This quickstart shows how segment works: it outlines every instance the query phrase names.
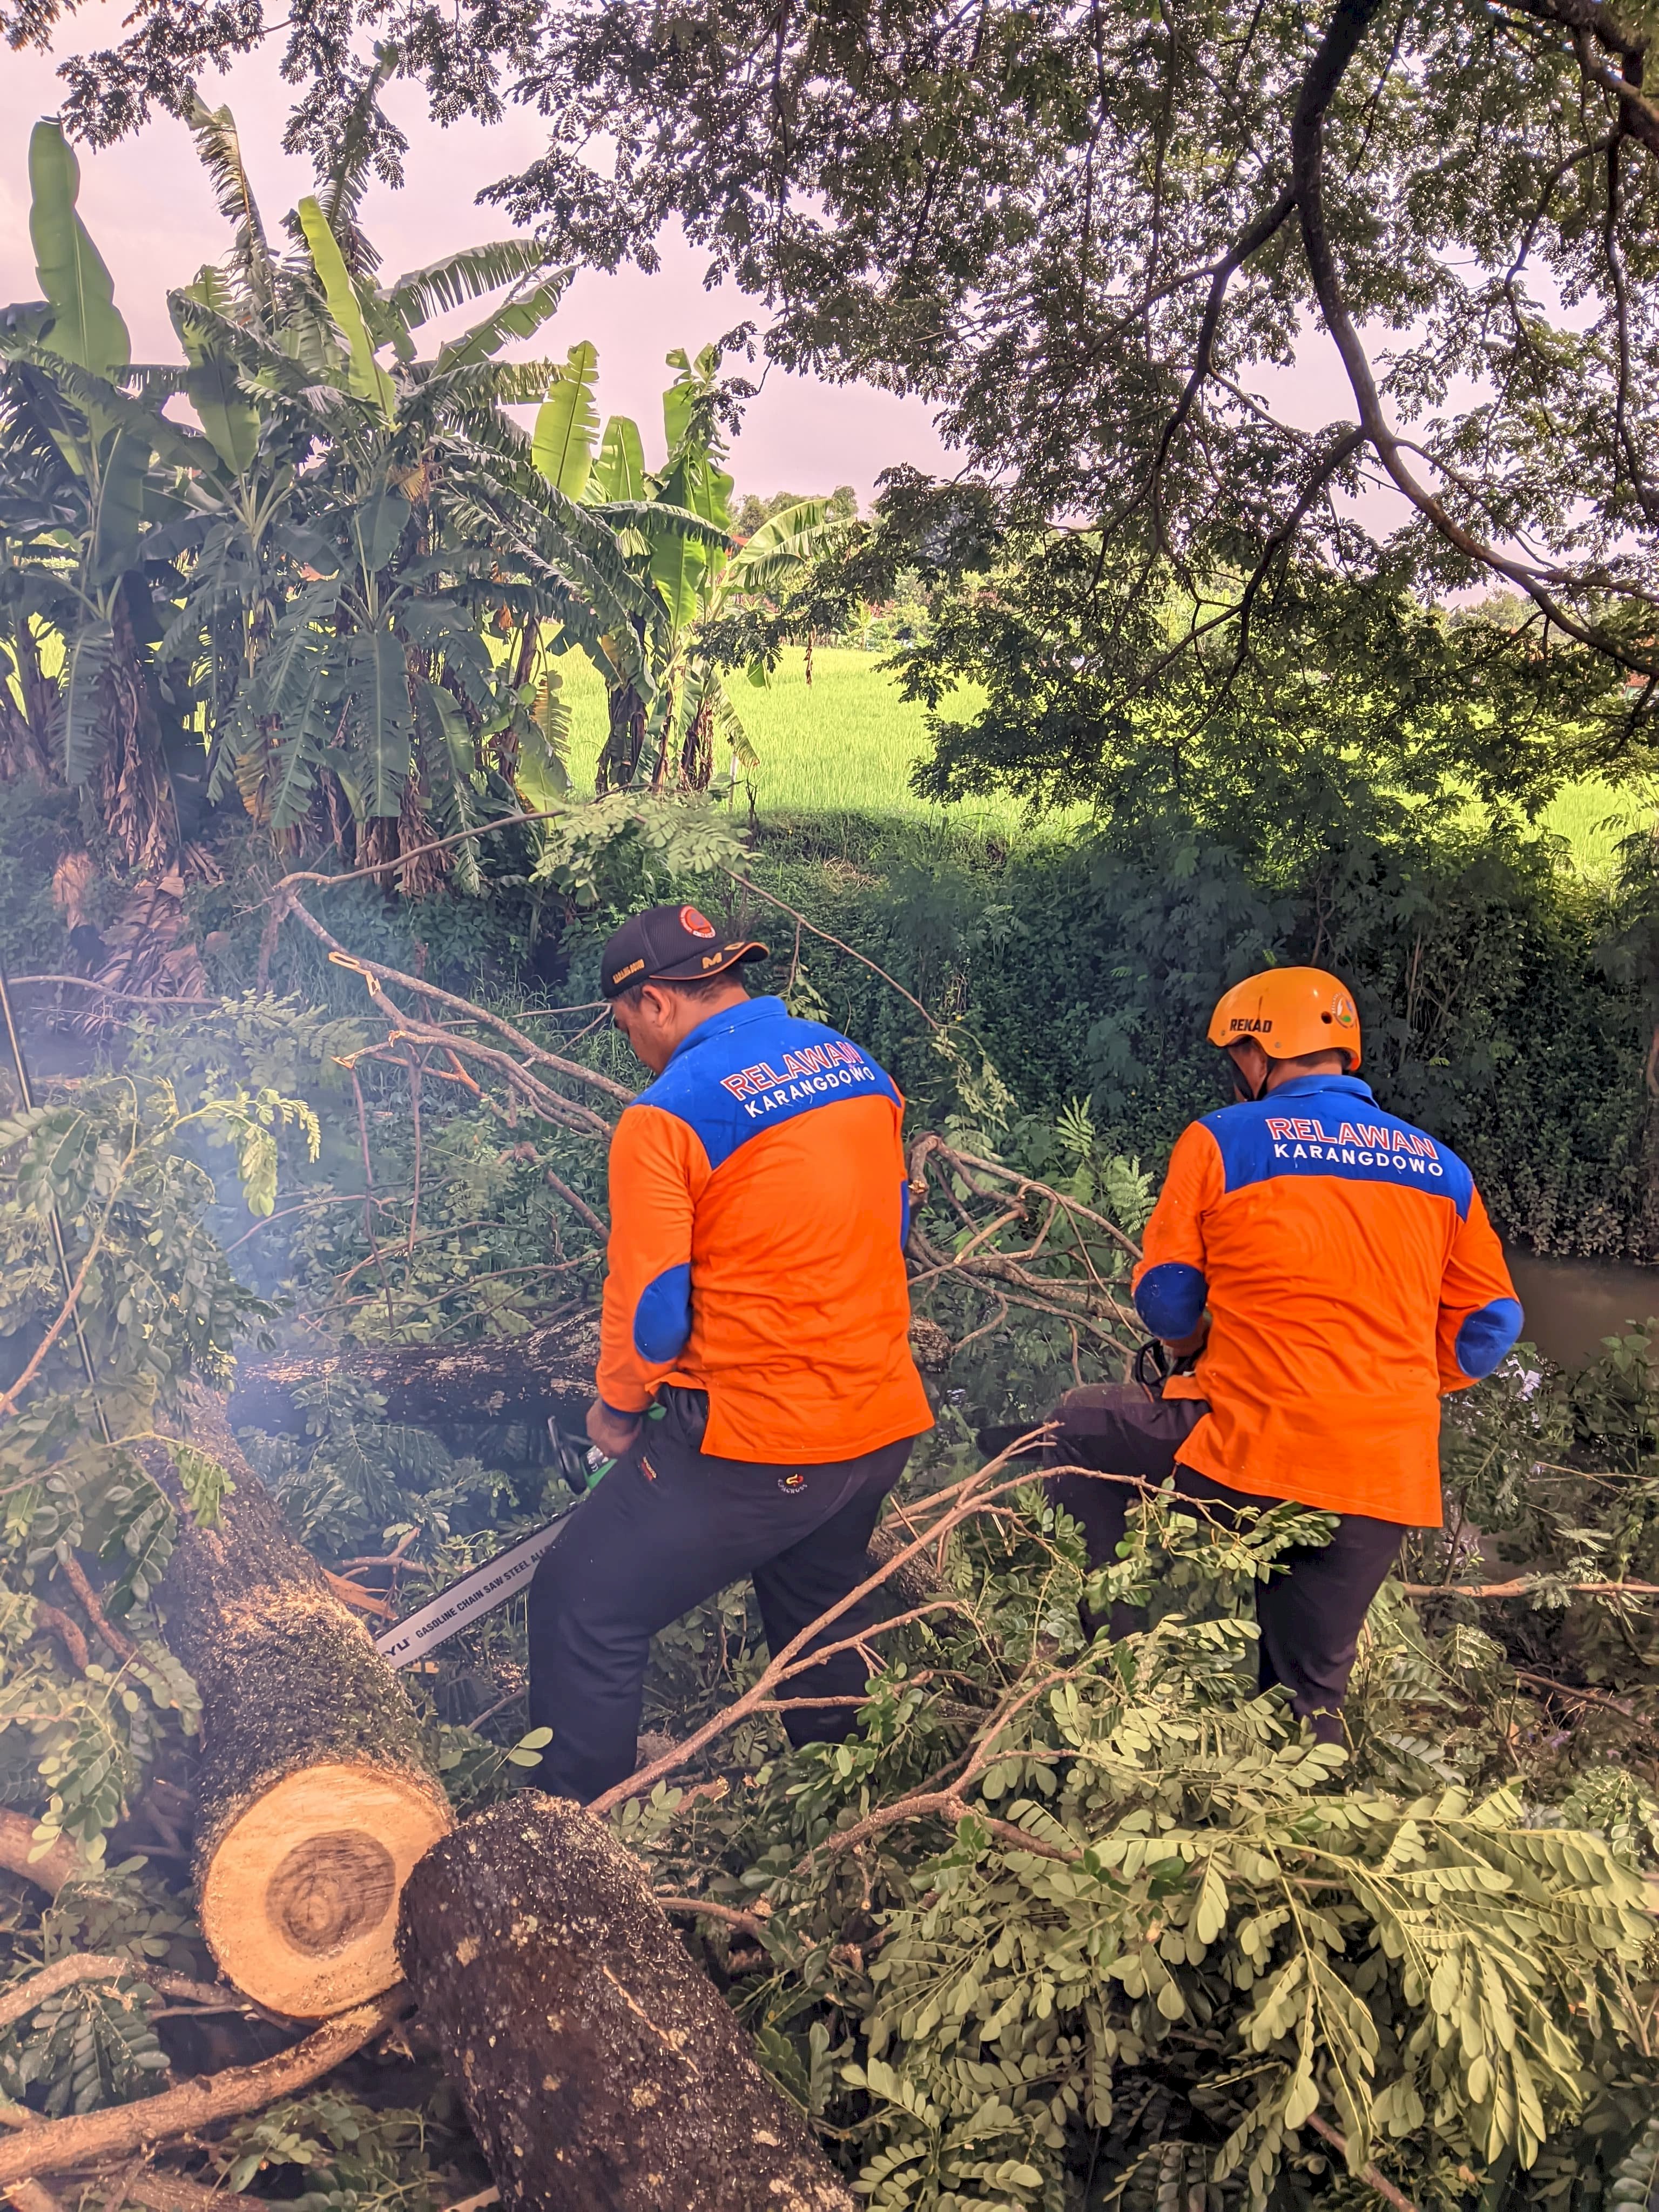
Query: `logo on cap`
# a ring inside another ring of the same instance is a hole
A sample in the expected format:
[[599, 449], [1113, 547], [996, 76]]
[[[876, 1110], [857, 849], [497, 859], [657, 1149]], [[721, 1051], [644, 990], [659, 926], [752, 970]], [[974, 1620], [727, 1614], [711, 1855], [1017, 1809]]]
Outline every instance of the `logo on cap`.
[[694, 906], [687, 905], [681, 908], [678, 918], [682, 927], [690, 934], [701, 939], [714, 939], [716, 933], [714, 925]]
[[1352, 1027], [1356, 1021], [1356, 1012], [1352, 1002], [1346, 995], [1339, 994], [1333, 1001], [1333, 1012], [1335, 1021], [1341, 1026]]

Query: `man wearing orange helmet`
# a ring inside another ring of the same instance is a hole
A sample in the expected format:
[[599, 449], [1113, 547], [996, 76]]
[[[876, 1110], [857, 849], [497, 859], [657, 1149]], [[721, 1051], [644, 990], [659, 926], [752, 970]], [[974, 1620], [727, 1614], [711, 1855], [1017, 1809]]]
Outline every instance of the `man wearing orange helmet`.
[[[1162, 1482], [1224, 1514], [1289, 1500], [1340, 1516], [1328, 1545], [1291, 1549], [1257, 1596], [1261, 1686], [1285, 1686], [1293, 1708], [1324, 1741], [1341, 1740], [1341, 1709], [1362, 1622], [1410, 1527], [1439, 1526], [1438, 1397], [1491, 1374], [1516, 1340], [1523, 1316], [1470, 1170], [1444, 1145], [1381, 1108], [1359, 1076], [1361, 1034], [1354, 1000], [1338, 978], [1316, 968], [1285, 968], [1250, 976], [1217, 1005], [1207, 1035], [1231, 1060], [1237, 1103], [1188, 1125], [1175, 1146], [1132, 1285], [1139, 1316], [1183, 1364], [1156, 1395], [1142, 1387], [1085, 1387], [1060, 1401], [1058, 1449], [1083, 1466]], [[1113, 1557], [1131, 1493], [1081, 1474], [1056, 1478], [1058, 1500], [1083, 1522], [1094, 1565]]]

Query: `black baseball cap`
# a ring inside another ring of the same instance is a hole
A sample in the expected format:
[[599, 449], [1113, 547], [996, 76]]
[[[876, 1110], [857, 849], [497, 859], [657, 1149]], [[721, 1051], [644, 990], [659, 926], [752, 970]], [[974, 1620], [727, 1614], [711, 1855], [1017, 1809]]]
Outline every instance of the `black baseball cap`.
[[632, 986], [647, 981], [694, 981], [714, 976], [768, 955], [769, 948], [756, 941], [727, 938], [695, 905], [657, 905], [629, 918], [607, 940], [601, 954], [600, 972], [602, 995], [611, 1000]]

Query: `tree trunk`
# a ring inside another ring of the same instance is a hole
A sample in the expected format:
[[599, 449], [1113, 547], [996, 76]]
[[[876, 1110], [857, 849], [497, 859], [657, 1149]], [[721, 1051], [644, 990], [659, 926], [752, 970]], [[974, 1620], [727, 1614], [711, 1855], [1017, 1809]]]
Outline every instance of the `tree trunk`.
[[205, 1940], [225, 1978], [257, 2002], [296, 2019], [328, 2016], [380, 1994], [399, 1978], [394, 1943], [398, 1897], [412, 1865], [452, 1825], [446, 1796], [425, 1762], [417, 1721], [395, 1673], [374, 1651], [363, 1628], [329, 1591], [319, 1566], [295, 1541], [233, 1440], [218, 1400], [198, 1391], [190, 1409], [189, 1443], [225, 1467], [235, 1486], [216, 1529], [185, 1522], [161, 1590], [170, 1643], [196, 1679], [204, 1709], [196, 1845], [198, 1912]]
[[595, 787], [598, 794], [629, 786], [635, 781], [645, 744], [647, 718], [645, 702], [631, 685], [624, 685], [609, 693], [607, 738], [596, 767]]
[[691, 1960], [653, 1897], [642, 1865], [599, 1822], [572, 1802], [528, 1790], [471, 1819], [426, 1856], [404, 1889], [398, 1944], [406, 1972], [463, 2094], [507, 2212], [853, 2212], [853, 2200], [799, 2118], [763, 2075], [732, 2013]]
[[384, 1396], [391, 1420], [428, 1425], [533, 1419], [560, 1413], [576, 1423], [592, 1400], [598, 1343], [592, 1323], [565, 1322], [537, 1329], [522, 1337], [444, 1346], [358, 1346], [319, 1357], [278, 1355], [247, 1363], [241, 1368], [229, 1402], [233, 1422], [278, 1434], [300, 1425], [289, 1395], [295, 1388], [343, 1375]]

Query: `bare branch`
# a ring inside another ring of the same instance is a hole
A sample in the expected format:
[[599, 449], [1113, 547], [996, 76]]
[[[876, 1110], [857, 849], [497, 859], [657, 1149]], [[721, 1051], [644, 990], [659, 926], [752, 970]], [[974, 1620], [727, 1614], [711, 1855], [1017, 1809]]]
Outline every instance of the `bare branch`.
[[157, 2095], [22, 2130], [0, 2147], [0, 2189], [22, 2179], [61, 2173], [121, 2156], [142, 2147], [258, 2109], [319, 2079], [389, 2027], [409, 2001], [402, 1984], [380, 1996], [326, 2021], [292, 2049], [256, 2063], [188, 2081]]
[[54, 1896], [76, 1869], [77, 1856], [71, 1842], [61, 1836], [36, 1857], [33, 1832], [36, 1823], [27, 1816], [7, 1808], [0, 1808], [0, 1869], [26, 1880]]
[[109, 1954], [73, 1954], [52, 1963], [25, 1981], [0, 1990], [0, 2031], [10, 2027], [49, 1998], [67, 1989], [88, 1983], [128, 1979], [141, 1983], [161, 1995], [180, 1998], [198, 2005], [243, 2009], [245, 2001], [233, 1990], [220, 1984], [209, 1984], [141, 1962]]

